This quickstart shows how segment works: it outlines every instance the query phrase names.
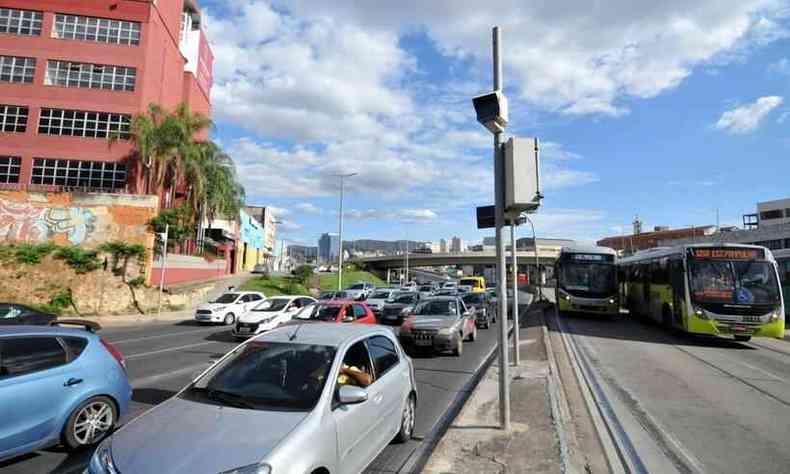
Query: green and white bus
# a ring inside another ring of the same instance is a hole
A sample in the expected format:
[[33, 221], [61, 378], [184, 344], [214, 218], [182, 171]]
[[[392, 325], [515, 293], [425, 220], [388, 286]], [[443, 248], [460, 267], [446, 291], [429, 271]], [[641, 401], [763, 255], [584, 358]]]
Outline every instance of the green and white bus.
[[614, 316], [619, 314], [619, 304], [616, 259], [617, 255], [615, 251], [606, 247], [592, 247], [563, 247], [555, 265], [554, 273], [556, 282], [556, 294], [557, 308], [560, 313], [578, 312]]
[[[790, 249], [784, 249], [780, 250], [773, 250], [771, 251], [777, 263], [781, 288], [784, 295], [785, 294], [790, 292]], [[789, 308], [786, 304], [785, 309], [785, 321], [787, 320]]]
[[649, 318], [667, 327], [695, 334], [722, 336], [731, 336], [740, 341], [748, 341], [752, 336], [783, 338], [785, 325], [783, 297], [776, 262], [768, 249], [760, 246], [736, 244], [695, 244], [674, 247], [650, 249], [620, 260], [619, 264], [624, 304], [632, 315]]

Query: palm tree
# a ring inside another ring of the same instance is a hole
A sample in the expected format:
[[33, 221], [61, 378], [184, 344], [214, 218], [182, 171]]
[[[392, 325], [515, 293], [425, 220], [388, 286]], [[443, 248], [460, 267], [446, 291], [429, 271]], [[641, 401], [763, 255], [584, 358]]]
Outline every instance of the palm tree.
[[194, 113], [184, 104], [180, 104], [171, 114], [157, 104], [150, 104], [147, 112], [134, 116], [131, 127], [131, 139], [142, 161], [146, 174], [146, 192], [151, 193], [153, 183], [158, 190], [167, 185], [173, 187], [177, 185], [185, 156], [195, 153], [195, 136], [213, 125], [208, 117], [200, 113]]

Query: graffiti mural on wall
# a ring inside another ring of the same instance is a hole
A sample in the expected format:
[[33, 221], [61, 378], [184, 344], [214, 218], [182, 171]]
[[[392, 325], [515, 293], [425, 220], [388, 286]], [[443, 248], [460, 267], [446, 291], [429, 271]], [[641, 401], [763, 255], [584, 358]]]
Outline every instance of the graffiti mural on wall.
[[94, 232], [96, 225], [96, 217], [90, 209], [78, 207], [59, 207], [47, 208], [37, 207], [24, 203], [14, 203], [0, 199], [0, 240], [32, 242], [41, 242], [51, 239], [59, 234], [66, 234], [69, 241], [76, 246], [82, 243]]

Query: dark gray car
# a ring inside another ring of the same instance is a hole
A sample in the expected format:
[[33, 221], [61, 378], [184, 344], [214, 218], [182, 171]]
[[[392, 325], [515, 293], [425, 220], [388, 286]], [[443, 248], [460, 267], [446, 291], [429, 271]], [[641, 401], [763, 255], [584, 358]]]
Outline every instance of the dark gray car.
[[379, 324], [396, 325], [401, 325], [405, 316], [405, 311], [413, 308], [420, 300], [420, 294], [416, 292], [409, 292], [405, 293], [401, 293], [391, 302], [385, 303], [379, 318]]
[[477, 327], [483, 329], [488, 329], [492, 323], [496, 323], [496, 314], [495, 307], [492, 311], [492, 304], [487, 293], [481, 292], [463, 294], [462, 299], [467, 306], [467, 307], [474, 315]]
[[464, 302], [459, 297], [433, 297], [420, 302], [401, 326], [399, 334], [400, 341], [404, 348], [415, 350], [423, 349], [438, 352], [451, 351], [456, 357], [462, 354], [464, 340], [472, 341], [476, 340], [477, 330], [473, 313], [468, 310]]

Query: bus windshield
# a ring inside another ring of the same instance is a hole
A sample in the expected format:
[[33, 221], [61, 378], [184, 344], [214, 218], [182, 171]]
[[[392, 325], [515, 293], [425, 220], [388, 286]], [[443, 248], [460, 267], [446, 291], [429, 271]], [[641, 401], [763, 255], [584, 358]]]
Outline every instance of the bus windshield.
[[773, 265], [769, 262], [761, 261], [696, 260], [690, 259], [690, 276], [691, 296], [695, 301], [704, 303], [741, 304], [780, 304], [779, 289]]
[[613, 264], [593, 263], [576, 263], [566, 262], [561, 267], [559, 277], [559, 283], [562, 288], [567, 291], [576, 293], [582, 297], [586, 296], [591, 297], [608, 297], [617, 292], [616, 279], [616, 269]]

